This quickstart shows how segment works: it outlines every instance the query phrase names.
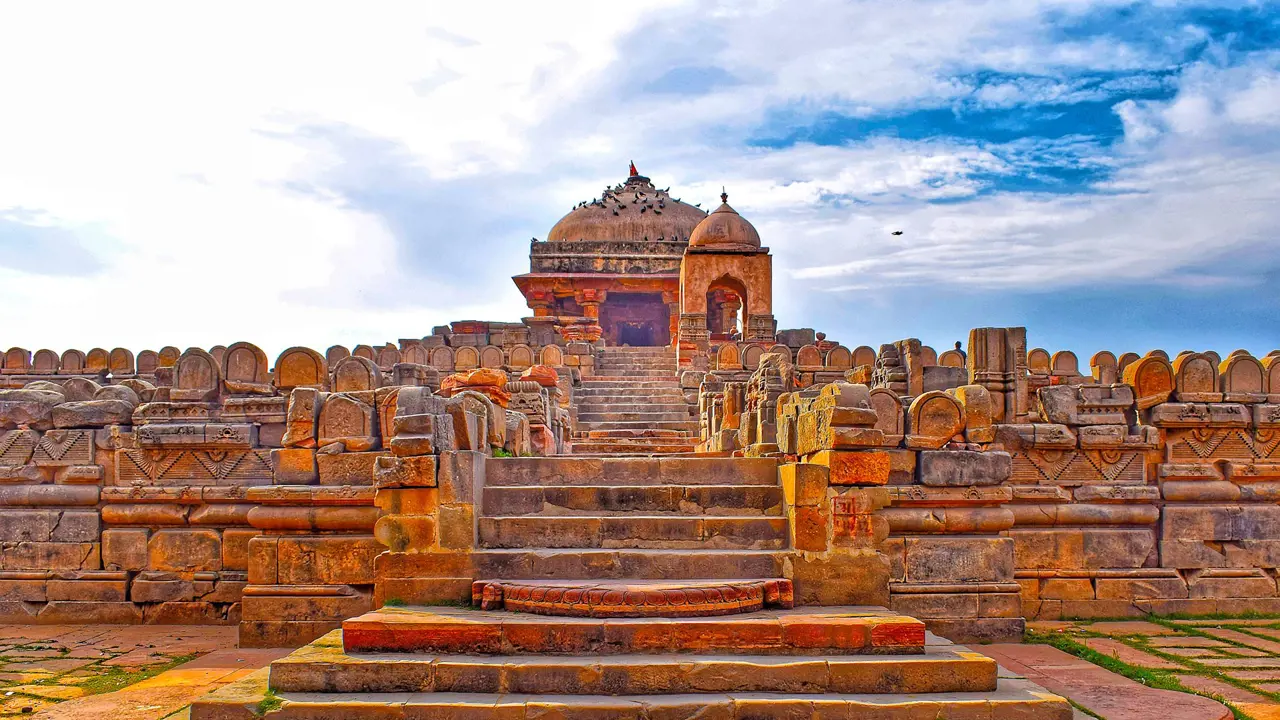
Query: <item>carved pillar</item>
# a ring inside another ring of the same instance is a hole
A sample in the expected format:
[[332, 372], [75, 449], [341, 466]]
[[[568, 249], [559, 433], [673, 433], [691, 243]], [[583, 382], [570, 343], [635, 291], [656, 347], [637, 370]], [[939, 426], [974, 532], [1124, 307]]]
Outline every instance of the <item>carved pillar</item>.
[[724, 300], [721, 306], [722, 312], [722, 319], [721, 324], [722, 332], [727, 336], [731, 337], [739, 332], [737, 317], [738, 312], [743, 306], [742, 299], [734, 294], [730, 294]]
[[707, 354], [709, 350], [709, 333], [706, 322], [707, 318], [706, 313], [683, 313], [679, 315], [677, 353], [678, 366], [682, 369], [695, 369], [701, 363], [704, 367], [707, 362]]
[[551, 317], [554, 313], [554, 296], [552, 292], [544, 290], [532, 290], [526, 296], [527, 304], [534, 312], [534, 317]]
[[663, 301], [668, 308], [669, 314], [669, 335], [671, 346], [677, 345], [680, 322], [680, 309], [679, 294], [675, 292], [664, 291], [662, 294]]
[[744, 341], [759, 341], [772, 343], [776, 337], [776, 321], [772, 314], [754, 314], [747, 317], [744, 335]]
[[599, 338], [603, 331], [599, 324], [600, 306], [607, 298], [607, 291], [593, 288], [587, 288], [575, 291], [575, 300], [582, 309], [584, 316], [590, 320], [586, 332], [591, 342]]

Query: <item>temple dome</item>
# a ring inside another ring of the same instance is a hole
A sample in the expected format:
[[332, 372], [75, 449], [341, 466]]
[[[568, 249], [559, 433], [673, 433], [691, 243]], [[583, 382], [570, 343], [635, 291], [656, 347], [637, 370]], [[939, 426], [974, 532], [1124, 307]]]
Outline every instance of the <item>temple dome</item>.
[[625, 182], [605, 189], [600, 198], [581, 203], [554, 225], [546, 237], [549, 242], [597, 241], [620, 242], [656, 241], [661, 240], [687, 242], [692, 231], [707, 215], [704, 211], [670, 196], [666, 189], [657, 189], [648, 178], [636, 173], [633, 164], [631, 175]]
[[750, 222], [740, 216], [727, 202], [727, 193], [721, 193], [722, 204], [696, 226], [690, 236], [690, 247], [726, 250], [757, 250], [761, 248], [761, 240], [758, 232]]

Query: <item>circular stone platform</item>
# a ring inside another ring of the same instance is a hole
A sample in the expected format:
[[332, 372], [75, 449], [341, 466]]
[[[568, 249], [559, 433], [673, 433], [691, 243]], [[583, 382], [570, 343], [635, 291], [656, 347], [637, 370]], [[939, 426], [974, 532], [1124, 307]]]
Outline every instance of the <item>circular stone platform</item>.
[[478, 581], [473, 584], [473, 604], [485, 610], [504, 610], [554, 616], [603, 618], [682, 617], [702, 617], [754, 612], [768, 607], [793, 608], [792, 581], [784, 579], [760, 580], [619, 581], [502, 580]]

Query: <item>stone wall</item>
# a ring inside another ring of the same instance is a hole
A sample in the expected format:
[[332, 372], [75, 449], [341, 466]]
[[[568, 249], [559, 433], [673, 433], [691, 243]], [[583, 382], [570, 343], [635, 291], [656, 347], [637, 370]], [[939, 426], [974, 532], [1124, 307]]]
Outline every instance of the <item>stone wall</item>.
[[[1006, 637], [1020, 632], [1024, 618], [1107, 617], [1156, 613], [1280, 612], [1280, 505], [1280, 351], [1260, 360], [1240, 350], [1223, 359], [1204, 353], [1095, 355], [1085, 376], [1071, 352], [1027, 351], [1023, 328], [973, 330], [966, 353], [950, 351], [939, 357], [913, 339], [852, 352], [865, 358], [832, 383], [813, 360], [796, 366], [792, 347], [766, 351], [750, 376], [734, 364], [700, 375], [703, 451], [781, 457], [826, 474], [816, 511], [793, 509], [796, 527], [826, 527], [828, 549], [843, 527], [872, 540], [889, 561], [889, 604], [954, 638]], [[859, 506], [875, 508], [866, 521], [845, 518], [852, 494]], [[821, 351], [800, 337], [811, 358], [827, 359], [836, 348]]]
[[[354, 355], [290, 348], [270, 368], [264, 352], [246, 342], [223, 348], [139, 353], [137, 361], [129, 351], [7, 352], [0, 370], [0, 623], [178, 623], [239, 624], [243, 646], [301, 644], [335, 627], [343, 619], [372, 608], [376, 558], [387, 546], [378, 540], [374, 482], [380, 458], [409, 454], [557, 454], [568, 437], [572, 368], [522, 364], [518, 345], [501, 352], [503, 365], [441, 379], [438, 370], [422, 362], [426, 346], [357, 348]], [[442, 421], [401, 428], [395, 423], [401, 397], [409, 389], [429, 394], [441, 406]], [[541, 357], [563, 361], [560, 347], [541, 348]]]

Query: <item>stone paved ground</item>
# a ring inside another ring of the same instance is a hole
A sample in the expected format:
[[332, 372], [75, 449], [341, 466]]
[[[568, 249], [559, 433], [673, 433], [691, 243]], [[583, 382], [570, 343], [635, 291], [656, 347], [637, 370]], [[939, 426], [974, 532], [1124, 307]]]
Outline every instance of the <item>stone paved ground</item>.
[[242, 676], [287, 653], [282, 650], [237, 650], [235, 627], [164, 626], [26, 626], [0, 625], [0, 718], [29, 717], [53, 719], [100, 718], [109, 713], [111, 720], [155, 720], [168, 717], [181, 717], [183, 710], [193, 699]]
[[[1224, 702], [1234, 711], [1235, 717], [1257, 720], [1280, 720], [1280, 618], [1261, 619], [1245, 618], [1179, 620], [1154, 618], [1148, 621], [1073, 621], [1033, 622], [1028, 624], [1028, 640], [1038, 643], [1045, 643], [1124, 675], [1148, 687], [1198, 694]], [[1049, 688], [1063, 693], [1087, 709], [1093, 710], [1083, 696], [1073, 698], [1068, 691]], [[1107, 720], [1126, 720], [1130, 715], [1115, 715], [1094, 711]], [[1155, 717], [1148, 705], [1131, 717]], [[993, 656], [1002, 653], [1001, 646], [992, 647]], [[1171, 718], [1166, 712], [1157, 714], [1163, 718]]]
[[[1136, 720], [1158, 716], [1162, 720], [1217, 720], [1230, 716], [1212, 702], [1175, 693], [1192, 693], [1227, 703], [1237, 719], [1280, 720], [1280, 619], [1260, 619], [1032, 622], [1028, 630], [1034, 644], [980, 646], [1007, 668], [1068, 697], [1089, 713], [1105, 720]], [[193, 699], [264, 666], [288, 650], [236, 650], [234, 628], [181, 626], [0, 626], [0, 717], [33, 717], [49, 719], [155, 720], [185, 717], [185, 708]]]

